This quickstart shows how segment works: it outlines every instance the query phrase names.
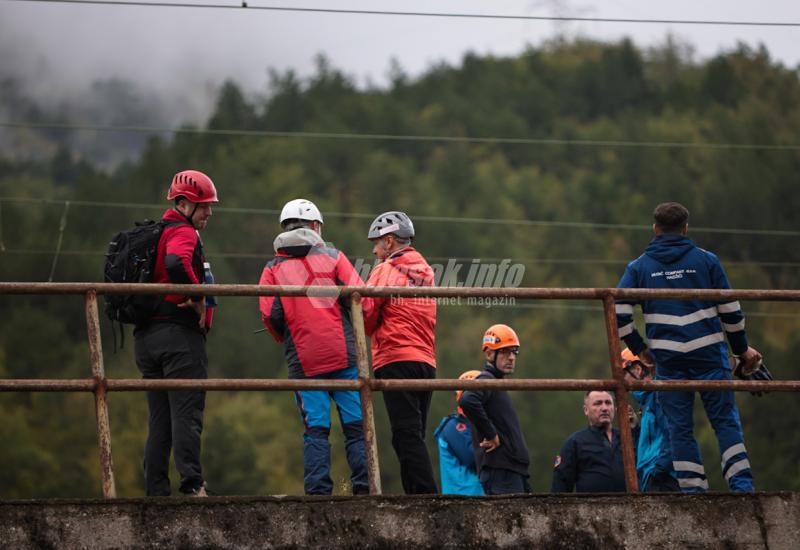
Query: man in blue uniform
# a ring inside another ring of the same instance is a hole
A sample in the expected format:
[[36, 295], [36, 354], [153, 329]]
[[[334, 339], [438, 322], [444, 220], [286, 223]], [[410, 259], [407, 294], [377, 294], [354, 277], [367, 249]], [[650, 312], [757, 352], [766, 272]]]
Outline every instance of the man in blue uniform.
[[[630, 350], [647, 364], [655, 363], [657, 379], [666, 380], [728, 380], [732, 378], [727, 356], [726, 334], [734, 355], [745, 365], [760, 364], [762, 354], [748, 346], [745, 330], [745, 320], [738, 301], [720, 303], [715, 301], [661, 299], [640, 301], [618, 300], [616, 307], [619, 334]], [[619, 283], [618, 288], [712, 289], [730, 289], [726, 275], [717, 257], [712, 253], [698, 247], [687, 237], [689, 213], [685, 207], [675, 202], [658, 204], [654, 212], [654, 237], [643, 255], [629, 264]], [[723, 474], [732, 491], [753, 491], [753, 480], [733, 391], [701, 391], [700, 395], [707, 415], [717, 436], [722, 460]], [[697, 443], [693, 434], [693, 414], [694, 392], [666, 391], [657, 394], [668, 422], [674, 466], [681, 490], [685, 492], [702, 492], [708, 490], [708, 483]], [[635, 328], [632, 308], [639, 303], [643, 310], [649, 347]]]
[[551, 488], [551, 492], [581, 492], [622, 492], [626, 491], [619, 431], [612, 427], [614, 416], [614, 404], [611, 394], [605, 391], [590, 391], [585, 394], [583, 409], [589, 423], [588, 427], [572, 434], [562, 446], [555, 460]]
[[[529, 454], [521, 426], [508, 392], [500, 390], [465, 390], [458, 401], [465, 415], [472, 425], [473, 446], [480, 481], [487, 495], [530, 493], [528, 479]], [[506, 325], [498, 324], [492, 326], [485, 332], [482, 346], [485, 362], [485, 368], [476, 379], [480, 380], [495, 380], [513, 374], [520, 347], [519, 339], [513, 329]]]

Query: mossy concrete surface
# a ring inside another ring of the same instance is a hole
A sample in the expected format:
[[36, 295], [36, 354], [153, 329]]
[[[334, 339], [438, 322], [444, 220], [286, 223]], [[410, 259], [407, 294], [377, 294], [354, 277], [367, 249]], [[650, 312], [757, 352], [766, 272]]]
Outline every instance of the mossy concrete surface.
[[539, 495], [483, 498], [434, 496], [342, 497], [237, 497], [76, 500], [0, 501], [0, 548], [76, 548], [95, 549], [118, 548], [342, 548], [453, 549], [516, 548], [631, 548], [694, 548], [698, 549], [763, 548], [772, 550], [800, 548], [800, 497], [797, 493], [713, 494], [699, 495]]

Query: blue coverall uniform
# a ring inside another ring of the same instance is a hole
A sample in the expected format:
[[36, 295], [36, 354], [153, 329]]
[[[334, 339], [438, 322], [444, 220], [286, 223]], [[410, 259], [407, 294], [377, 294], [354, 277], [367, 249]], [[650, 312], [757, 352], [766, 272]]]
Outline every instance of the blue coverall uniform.
[[[641, 303], [649, 345], [657, 364], [657, 380], [728, 380], [732, 378], [727, 356], [726, 335], [735, 356], [748, 350], [744, 317], [738, 301], [720, 303], [706, 300], [679, 300], [661, 299], [640, 301], [618, 300], [616, 307], [619, 334], [633, 353], [639, 355], [647, 346], [633, 324], [633, 305]], [[698, 247], [688, 238], [679, 234], [669, 233], [657, 236], [651, 241], [644, 254], [629, 264], [619, 284], [618, 288], [729, 289], [730, 285], [718, 258], [712, 253]], [[693, 434], [693, 414], [694, 392], [658, 391], [658, 398], [668, 421], [673, 463], [681, 490], [685, 492], [703, 492], [709, 488], [699, 448]], [[700, 391], [701, 398], [719, 443], [724, 477], [733, 491], [753, 491], [753, 480], [733, 391]]]

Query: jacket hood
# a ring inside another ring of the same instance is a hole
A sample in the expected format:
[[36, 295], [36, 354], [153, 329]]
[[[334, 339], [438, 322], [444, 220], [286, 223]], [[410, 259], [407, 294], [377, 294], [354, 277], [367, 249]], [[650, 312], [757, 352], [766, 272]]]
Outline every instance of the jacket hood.
[[650, 243], [645, 251], [646, 255], [663, 264], [670, 264], [680, 259], [697, 246], [689, 238], [678, 234], [664, 234], [655, 237]]
[[302, 257], [308, 255], [312, 247], [323, 245], [324, 241], [319, 234], [312, 230], [307, 228], [299, 228], [279, 234], [275, 239], [273, 244], [275, 252], [295, 257]]

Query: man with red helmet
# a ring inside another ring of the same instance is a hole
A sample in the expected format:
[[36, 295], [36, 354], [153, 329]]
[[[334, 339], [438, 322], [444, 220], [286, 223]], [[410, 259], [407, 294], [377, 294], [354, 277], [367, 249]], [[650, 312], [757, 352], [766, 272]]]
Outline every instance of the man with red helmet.
[[[147, 496], [170, 496], [169, 464], [170, 452], [174, 450], [175, 465], [180, 477], [180, 491], [186, 495], [207, 496], [200, 461], [200, 454], [205, 392], [198, 390], [179, 391], [148, 391], [149, 427], [144, 461]], [[212, 314], [214, 301], [200, 296], [166, 295], [151, 319], [135, 327], [135, 356], [138, 367], [145, 379], [194, 379], [207, 378], [206, 334], [211, 328]], [[218, 202], [215, 186], [206, 174], [191, 169], [175, 174], [166, 197], [175, 203], [164, 213], [162, 220], [166, 225], [158, 244], [152, 283], [197, 284], [205, 282], [206, 263], [198, 231], [205, 228], [212, 213], [212, 203]]]
[[[527, 445], [509, 393], [502, 390], [465, 390], [457, 402], [473, 426], [472, 435], [479, 478], [487, 495], [526, 493], [530, 492], [528, 468], [530, 460]], [[496, 324], [487, 329], [483, 338], [482, 349], [485, 361], [484, 369], [476, 379], [481, 380], [501, 379], [514, 373], [521, 343], [512, 327], [502, 324]]]

